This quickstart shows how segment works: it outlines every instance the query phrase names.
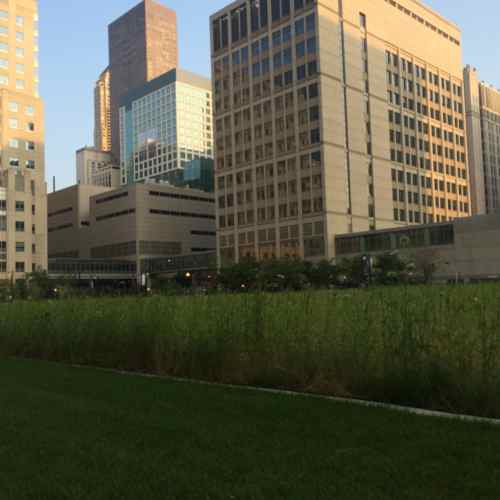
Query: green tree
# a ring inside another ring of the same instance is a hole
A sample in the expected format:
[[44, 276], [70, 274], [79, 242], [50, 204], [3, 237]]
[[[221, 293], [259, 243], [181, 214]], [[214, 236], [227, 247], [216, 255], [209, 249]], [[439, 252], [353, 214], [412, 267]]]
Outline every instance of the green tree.
[[404, 273], [407, 268], [407, 263], [396, 253], [388, 253], [377, 256], [375, 260], [376, 263], [374, 271], [374, 277], [376, 282], [383, 285], [400, 283], [403, 279]]
[[260, 289], [270, 291], [301, 290], [307, 288], [310, 284], [307, 274], [306, 262], [298, 260], [282, 259], [284, 260], [276, 260], [268, 261], [262, 264], [258, 277], [258, 285]]
[[338, 273], [338, 269], [334, 264], [326, 260], [324, 260], [316, 264], [312, 264], [306, 263], [305, 269], [306, 275], [309, 281], [313, 287], [318, 288], [327, 288], [335, 283], [337, 278]]
[[32, 298], [37, 300], [46, 298], [49, 296], [51, 288], [48, 272], [40, 269], [26, 275], [26, 281], [25, 283], [28, 295]]
[[232, 291], [241, 291], [256, 288], [260, 266], [257, 262], [248, 260], [224, 268], [219, 272], [218, 281], [225, 289]]

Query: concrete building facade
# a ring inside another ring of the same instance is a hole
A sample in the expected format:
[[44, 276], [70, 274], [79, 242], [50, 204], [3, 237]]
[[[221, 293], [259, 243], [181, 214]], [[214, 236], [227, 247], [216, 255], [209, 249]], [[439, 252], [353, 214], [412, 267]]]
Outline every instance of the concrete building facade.
[[500, 209], [500, 91], [487, 83], [480, 81], [477, 70], [468, 65], [464, 70], [465, 96], [465, 107], [467, 119], [467, 129], [470, 169], [472, 206], [474, 214], [492, 213]]
[[38, 58], [38, 2], [34, 0], [4, 0], [0, 5], [0, 107], [1, 111], [0, 146], [2, 153], [0, 168], [0, 281], [20, 279], [33, 270], [47, 268], [47, 208], [44, 155], [44, 107], [39, 95]]
[[194, 254], [214, 251], [216, 246], [215, 225], [215, 204], [213, 194], [191, 189], [186, 189], [150, 183], [138, 183], [115, 190], [94, 186], [78, 185], [49, 195], [49, 258], [108, 259], [136, 261], [139, 269], [140, 260]]
[[111, 152], [111, 93], [110, 84], [111, 76], [109, 68], [106, 68], [99, 77], [94, 88], [94, 145], [96, 149], [107, 152]]
[[176, 13], [152, 0], [143, 0], [142, 2], [109, 25], [108, 31], [109, 41], [109, 70], [111, 74], [110, 84], [111, 98], [111, 145], [114, 156], [118, 159], [120, 151], [119, 112], [120, 102], [124, 95], [132, 90], [178, 66], [177, 28], [176, 23]]
[[171, 173], [181, 169], [189, 162], [196, 159], [213, 157], [212, 102], [212, 93], [210, 80], [189, 72], [178, 69], [174, 69], [147, 83], [133, 90], [122, 99], [120, 108], [121, 178], [122, 185], [149, 179], [160, 179], [167, 180]]
[[500, 215], [490, 214], [454, 220], [455, 221], [428, 225], [417, 225], [405, 228], [389, 229], [366, 233], [340, 235], [336, 236], [337, 261], [347, 258], [397, 252], [403, 258], [409, 258], [417, 264], [417, 268], [431, 265], [435, 266], [434, 279], [442, 281], [475, 281], [500, 280]]
[[215, 120], [215, 147], [219, 258], [222, 264], [249, 257], [258, 259], [293, 256], [309, 259], [333, 258], [335, 254], [335, 234], [446, 220], [470, 215], [463, 93], [461, 34], [459, 28], [417, 0], [253, 0], [249, 2], [235, 1], [210, 17]]
[[48, 194], [48, 253], [49, 259], [60, 258], [85, 258], [88, 254], [88, 243], [90, 228], [90, 200], [92, 196], [111, 191], [108, 188], [86, 184], [80, 184]]
[[76, 172], [77, 184], [101, 186], [111, 188], [118, 188], [120, 185], [120, 168], [114, 163], [114, 159], [111, 152], [104, 151], [91, 147], [86, 147], [79, 149], [76, 153]]

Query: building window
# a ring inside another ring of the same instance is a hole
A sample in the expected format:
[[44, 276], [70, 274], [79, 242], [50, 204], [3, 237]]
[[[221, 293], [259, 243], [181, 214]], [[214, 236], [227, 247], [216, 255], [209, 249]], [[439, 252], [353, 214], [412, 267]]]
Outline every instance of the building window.
[[24, 242], [16, 242], [16, 253], [24, 253], [25, 251], [25, 246]]
[[24, 212], [25, 206], [24, 201], [16, 201], [15, 204], [16, 212]]
[[25, 230], [25, 225], [24, 221], [16, 221], [15, 226], [16, 233], [17, 232], [24, 232]]
[[16, 267], [15, 265], [16, 271], [16, 273], [24, 273], [25, 271], [25, 263], [23, 262], [16, 262]]

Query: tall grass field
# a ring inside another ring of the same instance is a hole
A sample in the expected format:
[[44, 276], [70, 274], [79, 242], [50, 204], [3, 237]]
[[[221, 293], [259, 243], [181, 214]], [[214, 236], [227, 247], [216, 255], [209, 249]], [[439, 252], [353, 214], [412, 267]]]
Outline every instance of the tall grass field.
[[216, 382], [277, 388], [372, 400], [491, 417], [500, 417], [500, 287], [495, 284], [457, 287], [408, 287], [345, 291], [317, 291], [283, 294], [258, 294], [108, 299], [86, 299], [44, 302], [20, 302], [0, 305], [0, 356], [22, 357], [191, 378]]

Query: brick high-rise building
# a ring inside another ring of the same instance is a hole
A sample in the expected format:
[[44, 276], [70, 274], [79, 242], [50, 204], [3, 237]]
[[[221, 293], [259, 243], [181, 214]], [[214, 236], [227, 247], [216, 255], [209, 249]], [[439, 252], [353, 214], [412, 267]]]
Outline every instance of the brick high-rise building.
[[101, 74], [95, 85], [94, 94], [94, 116], [95, 120], [94, 127], [94, 146], [99, 150], [107, 152], [111, 151], [111, 103], [110, 82], [111, 78], [109, 68], [106, 68]]
[[458, 27], [418, 0], [238, 0], [211, 16], [214, 116], [219, 258], [222, 264], [246, 258], [298, 257], [315, 260], [335, 257], [335, 235], [417, 223], [443, 222], [470, 214], [463, 92], [461, 33]]
[[110, 87], [111, 93], [111, 145], [114, 156], [118, 159], [120, 152], [119, 115], [120, 99], [131, 90], [177, 67], [178, 63], [177, 29], [176, 24], [176, 13], [152, 0], [143, 0], [141, 3], [109, 25], [108, 31], [109, 37], [109, 69], [111, 73]]
[[15, 279], [20, 279], [33, 270], [47, 268], [47, 191], [45, 180], [44, 149], [44, 110], [38, 88], [38, 2], [34, 0], [3, 0], [0, 4], [0, 105], [1, 112], [0, 147], [2, 152], [0, 167], [0, 282]]

